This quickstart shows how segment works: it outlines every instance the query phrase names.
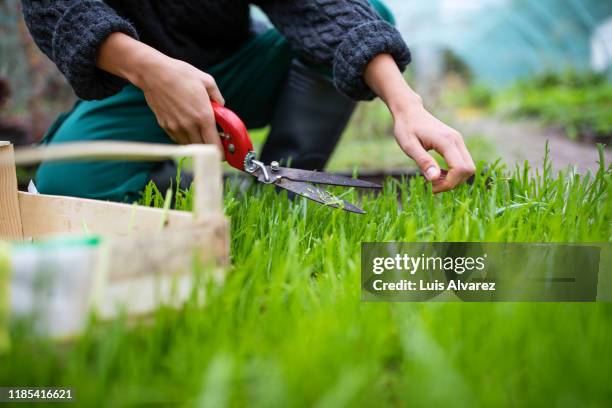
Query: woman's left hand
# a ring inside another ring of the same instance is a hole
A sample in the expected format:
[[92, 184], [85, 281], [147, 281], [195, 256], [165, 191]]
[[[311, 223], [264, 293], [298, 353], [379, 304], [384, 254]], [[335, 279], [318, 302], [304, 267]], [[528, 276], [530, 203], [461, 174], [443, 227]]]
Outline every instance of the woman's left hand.
[[[406, 83], [393, 58], [387, 54], [382, 54], [375, 57], [368, 65], [364, 74], [364, 79], [371, 89], [384, 100], [393, 116], [395, 137], [402, 150], [415, 161], [427, 179], [432, 182], [433, 192], [437, 193], [453, 189], [473, 175], [475, 171], [475, 165], [460, 133], [437, 119], [424, 108], [421, 98]], [[437, 162], [427, 151], [434, 150], [443, 156], [449, 168], [447, 173], [443, 174]]]
[[[460, 133], [442, 122], [429, 113], [420, 103], [414, 103], [404, 112], [394, 115], [394, 133], [397, 141], [403, 151], [415, 161], [427, 179], [432, 182], [433, 192], [437, 193], [450, 190], [464, 182], [475, 173], [475, 165]], [[439, 166], [435, 159], [427, 152], [430, 150], [434, 150], [443, 156], [449, 168], [447, 174], [442, 174]]]

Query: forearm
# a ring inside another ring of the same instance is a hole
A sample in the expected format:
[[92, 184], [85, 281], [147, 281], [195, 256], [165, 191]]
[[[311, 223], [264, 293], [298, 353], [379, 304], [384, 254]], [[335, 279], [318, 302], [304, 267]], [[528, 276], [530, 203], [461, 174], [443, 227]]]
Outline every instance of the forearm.
[[149, 46], [129, 36], [119, 32], [110, 35], [101, 45], [98, 51], [96, 62], [96, 67], [127, 80], [138, 87], [142, 87], [142, 84], [146, 77], [147, 71], [151, 72], [156, 65], [161, 65], [164, 59], [169, 59], [164, 54]]
[[364, 79], [366, 83], [372, 90], [376, 94], [384, 101], [395, 118], [407, 113], [407, 111], [413, 108], [422, 106], [422, 99], [406, 82], [402, 74], [394, 60], [389, 54], [381, 54], [377, 56], [368, 64], [364, 73]]

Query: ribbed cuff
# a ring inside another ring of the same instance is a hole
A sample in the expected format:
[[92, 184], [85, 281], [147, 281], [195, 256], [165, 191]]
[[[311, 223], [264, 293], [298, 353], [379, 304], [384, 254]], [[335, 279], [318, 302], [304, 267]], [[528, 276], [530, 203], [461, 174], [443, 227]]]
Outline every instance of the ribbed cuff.
[[87, 0], [76, 3], [66, 11], [64, 15], [57, 25], [54, 33], [52, 46], [53, 54], [53, 60], [57, 62], [58, 67], [65, 76], [79, 98], [88, 100], [95, 99], [102, 99], [115, 94], [121, 90], [127, 82], [123, 79], [106, 72], [96, 67], [96, 59], [98, 50], [103, 41], [111, 34], [115, 32], [122, 32], [134, 38], [138, 38], [137, 32], [129, 22], [118, 16], [114, 10], [102, 2], [94, 0]]
[[358, 26], [351, 30], [340, 44], [335, 52], [333, 64], [333, 71], [334, 83], [338, 90], [354, 100], [371, 100], [376, 96], [365, 82], [363, 76], [367, 64], [377, 55], [386, 53], [392, 55], [401, 71], [403, 71], [412, 59], [409, 50], [398, 31], [391, 25], [384, 21], [377, 20], [368, 22]]

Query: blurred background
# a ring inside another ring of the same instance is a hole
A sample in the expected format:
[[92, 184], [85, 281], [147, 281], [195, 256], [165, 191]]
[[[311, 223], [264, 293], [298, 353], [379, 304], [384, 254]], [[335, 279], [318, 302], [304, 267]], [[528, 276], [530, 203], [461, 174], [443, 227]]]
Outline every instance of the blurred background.
[[[397, 24], [413, 53], [414, 60], [405, 76], [423, 97], [428, 108], [442, 119], [462, 132], [475, 158], [479, 160], [492, 161], [499, 157], [510, 166], [528, 159], [534, 167], [542, 163], [547, 140], [554, 167], [558, 169], [573, 165], [583, 172], [597, 167], [596, 143], [609, 143], [612, 132], [612, 0], [385, 0], [397, 19]], [[38, 141], [58, 114], [70, 108], [74, 102], [74, 96], [55, 67], [33, 44], [23, 21], [18, 0], [0, 0], [0, 139], [12, 140], [17, 144], [29, 144]], [[334, 171], [355, 169], [390, 172], [415, 166], [401, 152], [393, 139], [391, 119], [381, 102], [361, 103], [329, 166]], [[252, 134], [259, 145], [265, 139], [266, 129]]]

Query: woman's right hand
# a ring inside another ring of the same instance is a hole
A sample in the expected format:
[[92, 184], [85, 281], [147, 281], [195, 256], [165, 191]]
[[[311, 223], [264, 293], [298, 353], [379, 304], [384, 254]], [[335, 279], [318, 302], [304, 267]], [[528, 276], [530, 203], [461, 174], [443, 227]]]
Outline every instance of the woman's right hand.
[[210, 98], [223, 105], [224, 100], [213, 77], [182, 61], [164, 56], [150, 64], [147, 73], [137, 85], [143, 90], [147, 103], [155, 114], [159, 124], [175, 142], [181, 144], [198, 143], [215, 144], [223, 151], [221, 142], [217, 129]]
[[148, 105], [156, 116], [158, 123], [175, 142], [181, 144], [199, 143], [214, 144], [223, 152], [221, 141], [218, 133], [210, 99], [224, 105], [224, 100], [213, 77], [185, 62], [171, 58], [148, 46], [122, 33], [112, 33], [100, 47], [97, 60], [98, 67], [128, 80], [143, 91]]

